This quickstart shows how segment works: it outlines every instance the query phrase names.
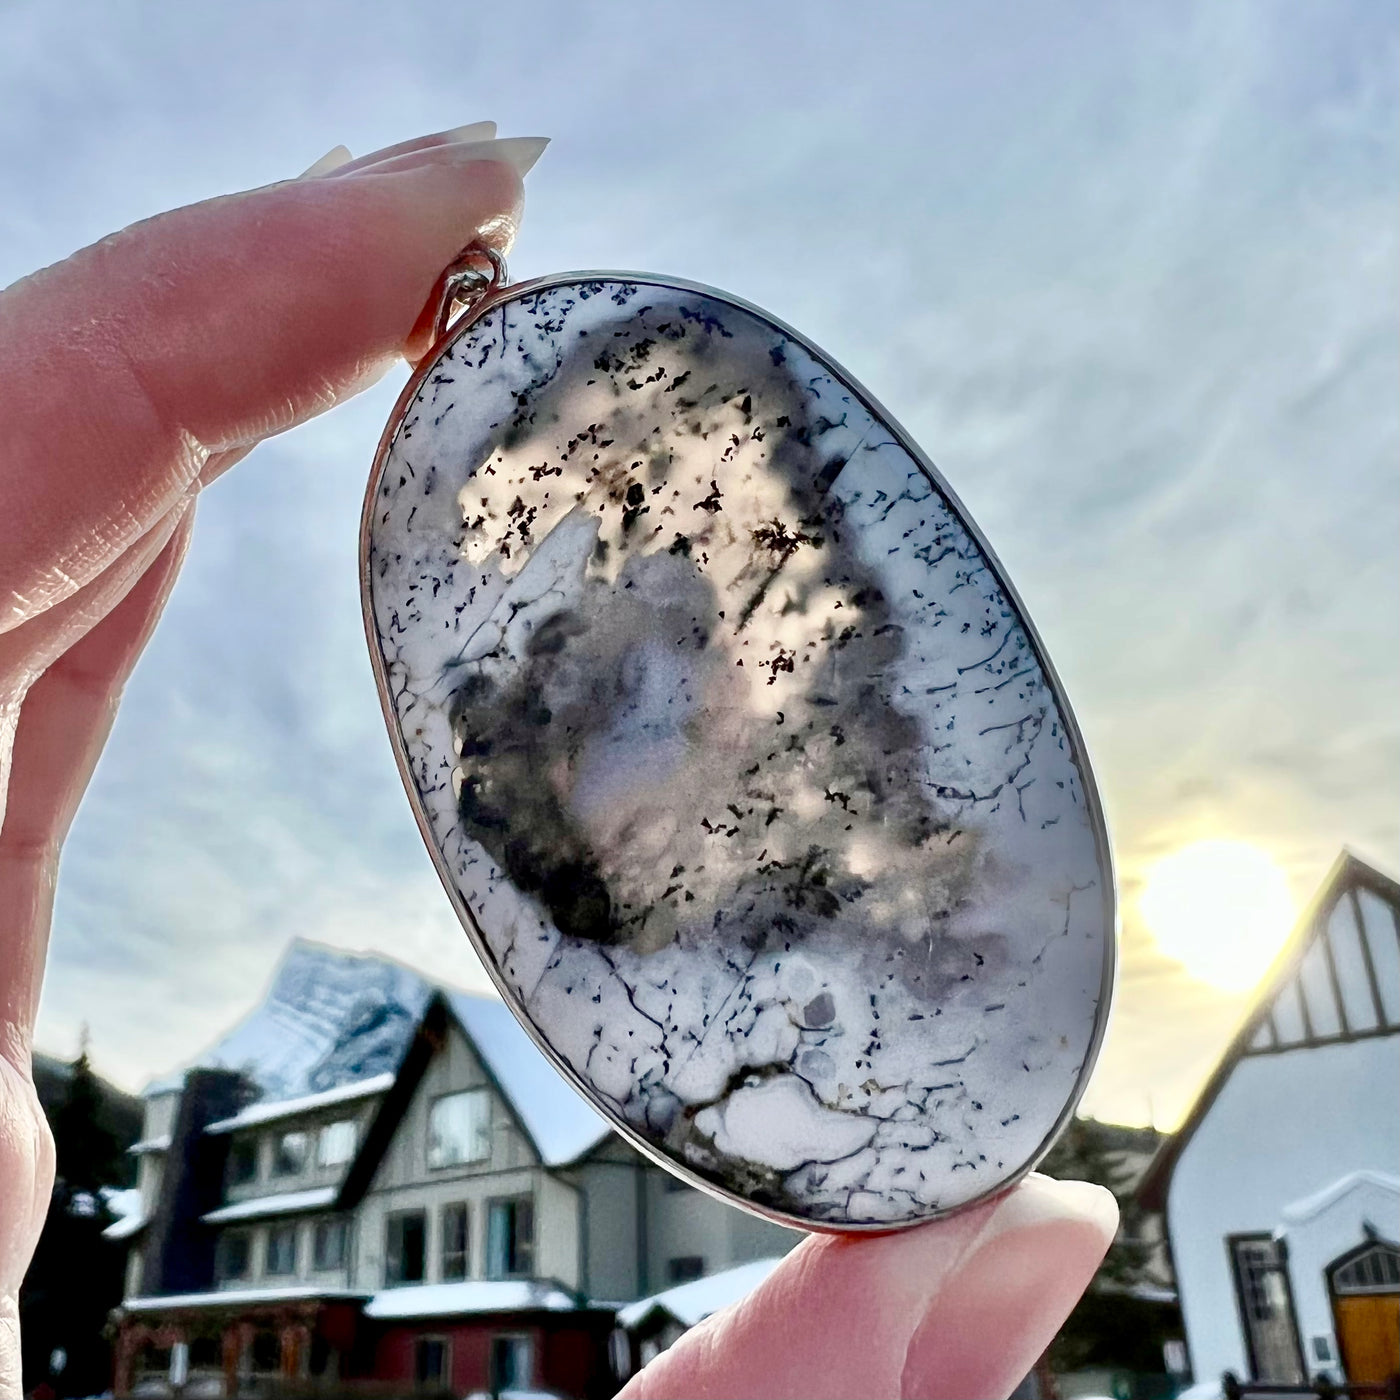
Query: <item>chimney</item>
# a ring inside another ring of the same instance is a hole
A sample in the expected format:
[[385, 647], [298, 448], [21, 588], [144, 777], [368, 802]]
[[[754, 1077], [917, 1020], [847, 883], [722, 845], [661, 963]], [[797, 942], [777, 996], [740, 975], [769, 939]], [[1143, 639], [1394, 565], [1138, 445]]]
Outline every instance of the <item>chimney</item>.
[[248, 1078], [235, 1070], [195, 1069], [187, 1073], [165, 1159], [160, 1191], [143, 1252], [141, 1294], [148, 1296], [207, 1291], [213, 1286], [216, 1231], [201, 1223], [203, 1215], [221, 1205], [229, 1138], [225, 1135], [210, 1137], [203, 1131], [209, 1123], [234, 1115], [251, 1097]]

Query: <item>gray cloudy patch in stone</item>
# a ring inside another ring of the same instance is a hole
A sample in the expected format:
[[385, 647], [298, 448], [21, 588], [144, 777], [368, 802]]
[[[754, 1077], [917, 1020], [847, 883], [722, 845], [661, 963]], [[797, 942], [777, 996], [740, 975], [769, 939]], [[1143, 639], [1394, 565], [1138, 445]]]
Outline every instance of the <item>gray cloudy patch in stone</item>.
[[414, 783], [441, 852], [503, 978], [552, 1047], [617, 1117], [699, 1175], [777, 1211], [837, 1225], [914, 1220], [986, 1194], [1020, 1171], [1041, 1146], [1078, 1086], [1094, 1036], [1111, 922], [1096, 832], [1065, 723], [1022, 624], [987, 560], [930, 477], [829, 366], [758, 316], [698, 293], [617, 281], [571, 284], [520, 296], [467, 330], [428, 372], [389, 454], [374, 503], [370, 567], [383, 662]]

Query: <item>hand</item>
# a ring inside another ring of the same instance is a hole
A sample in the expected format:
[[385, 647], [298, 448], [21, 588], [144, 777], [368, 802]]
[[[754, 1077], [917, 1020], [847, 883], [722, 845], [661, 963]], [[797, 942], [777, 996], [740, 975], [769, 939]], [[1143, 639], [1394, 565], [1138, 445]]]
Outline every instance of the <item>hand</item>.
[[[165, 604], [189, 542], [196, 493], [258, 444], [367, 387], [399, 358], [428, 348], [416, 320], [441, 269], [474, 237], [508, 247], [519, 215], [520, 177], [540, 143], [480, 144], [493, 133], [484, 125], [405, 144], [292, 181], [178, 210], [130, 228], [0, 293], [0, 777], [0, 1395], [20, 1393], [17, 1291], [44, 1220], [53, 1176], [52, 1141], [32, 1086], [30, 1053], [61, 844], [108, 733], [122, 689]], [[694, 1331], [632, 1382], [629, 1395], [991, 1394], [1009, 1390], [1029, 1367], [1089, 1279], [1111, 1236], [1114, 1211], [1107, 1193], [1035, 1179], [993, 1204], [918, 1231], [863, 1240], [826, 1238], [806, 1241], [750, 1301]]]

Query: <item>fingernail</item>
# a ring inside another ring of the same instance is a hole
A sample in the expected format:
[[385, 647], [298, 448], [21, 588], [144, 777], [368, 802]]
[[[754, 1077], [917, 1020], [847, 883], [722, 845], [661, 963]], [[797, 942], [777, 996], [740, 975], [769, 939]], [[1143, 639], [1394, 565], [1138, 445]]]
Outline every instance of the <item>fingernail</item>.
[[432, 146], [390, 157], [343, 172], [345, 178], [357, 178], [367, 175], [391, 174], [432, 165], [460, 165], [478, 161], [492, 161], [509, 165], [522, 177], [533, 167], [549, 143], [548, 138], [518, 137], [492, 140], [465, 141]]
[[493, 121], [478, 121], [447, 130], [441, 133], [442, 144], [457, 142], [471, 142], [495, 139], [497, 132], [497, 124]]
[[496, 134], [496, 124], [492, 121], [481, 121], [414, 138], [374, 150], [333, 170], [318, 173], [344, 176], [355, 170], [378, 164], [391, 158], [403, 156], [425, 149], [459, 142], [491, 140]]
[[[904, 1396], [952, 1396], [1008, 1394], [1036, 1362], [1093, 1277], [1117, 1230], [1118, 1212], [1114, 1197], [1104, 1188], [1081, 1182], [1061, 1182], [1033, 1175], [1004, 1197], [944, 1282], [909, 1340], [901, 1387]], [[990, 1337], [999, 1338], [996, 1347], [985, 1344]]]
[[299, 175], [297, 179], [315, 178], [327, 174], [352, 160], [352, 155], [347, 147], [342, 144], [332, 148]]

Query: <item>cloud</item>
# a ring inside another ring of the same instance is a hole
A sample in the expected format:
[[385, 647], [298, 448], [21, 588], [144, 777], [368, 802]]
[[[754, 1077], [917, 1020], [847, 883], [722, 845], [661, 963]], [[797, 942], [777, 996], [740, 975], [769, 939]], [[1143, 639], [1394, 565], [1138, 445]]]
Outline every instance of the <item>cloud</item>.
[[[149, 13], [133, 1], [55, 10], [34, 0], [10, 9], [0, 71], [0, 276], [20, 274], [153, 209], [292, 173], [341, 140], [355, 150], [482, 115], [558, 138], [535, 174], [515, 268], [522, 276], [573, 266], [641, 266], [720, 283], [791, 320], [849, 366], [930, 449], [1007, 564], [1066, 682], [1097, 764], [1127, 879], [1163, 850], [1202, 834], [1257, 840], [1285, 862], [1303, 899], [1344, 842], [1394, 865], [1400, 841], [1391, 795], [1400, 776], [1400, 622], [1394, 607], [1396, 481], [1396, 17], [1370, 0], [1287, 12], [1268, 4], [1109, 7], [888, 5], [852, 30], [833, 3], [803, 10], [523, 4], [507, 26], [420, 5], [271, 5]], [[128, 1083], [168, 1066], [250, 1001], [291, 932], [382, 947], [467, 978], [471, 966], [398, 791], [360, 638], [354, 552], [360, 485], [392, 395], [391, 387], [259, 452], [203, 501], [194, 557], [137, 678], [65, 860], [41, 1038], [62, 1049], [89, 1019], [98, 1051]], [[1107, 1115], [1137, 1116], [1149, 1082], [1160, 1117], [1226, 1036], [1232, 1009], [1150, 957], [1130, 925], [1121, 1012], [1092, 1101]]]

